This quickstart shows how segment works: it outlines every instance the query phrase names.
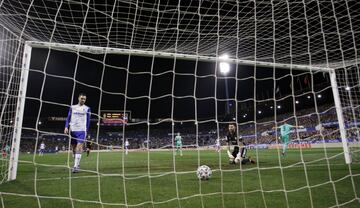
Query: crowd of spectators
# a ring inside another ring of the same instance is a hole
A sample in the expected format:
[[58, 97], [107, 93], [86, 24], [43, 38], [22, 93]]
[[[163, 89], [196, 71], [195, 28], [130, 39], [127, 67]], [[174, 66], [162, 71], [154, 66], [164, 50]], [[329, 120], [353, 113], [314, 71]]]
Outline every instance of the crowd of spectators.
[[[247, 144], [268, 144], [276, 142], [276, 138], [279, 133], [271, 129], [276, 126], [282, 125], [285, 121], [289, 124], [299, 126], [304, 126], [304, 129], [291, 133], [291, 140], [295, 143], [308, 142], [312, 143], [325, 142], [340, 142], [340, 134], [337, 122], [337, 116], [334, 107], [326, 105], [320, 106], [317, 110], [313, 109], [305, 109], [296, 112], [296, 116], [292, 113], [277, 115], [276, 121], [274, 117], [270, 117], [255, 121], [251, 121], [238, 124], [238, 133], [244, 140]], [[186, 125], [180, 128], [175, 129], [173, 133], [170, 128], [155, 128], [150, 131], [146, 128], [133, 128], [129, 130], [121, 131], [112, 130], [97, 132], [97, 129], [90, 131], [90, 138], [95, 142], [94, 149], [114, 149], [121, 148], [126, 138], [129, 141], [131, 149], [150, 149], [171, 148], [174, 144], [173, 138], [174, 133], [180, 132], [183, 139], [183, 144], [185, 148], [201, 146], [211, 146], [215, 144], [215, 140], [219, 137], [223, 139], [226, 135], [227, 124], [232, 121], [220, 123], [210, 122], [203, 124], [197, 126], [193, 124], [192, 126]], [[48, 129], [39, 132], [29, 130], [23, 131], [21, 143], [21, 152], [36, 152], [41, 142], [45, 142], [47, 151], [54, 151], [56, 147], [60, 150], [68, 150], [69, 144], [69, 137], [62, 133], [62, 128], [56, 129]], [[356, 118], [351, 117], [347, 125], [347, 134], [349, 139], [359, 139], [359, 130], [360, 124], [356, 125]]]

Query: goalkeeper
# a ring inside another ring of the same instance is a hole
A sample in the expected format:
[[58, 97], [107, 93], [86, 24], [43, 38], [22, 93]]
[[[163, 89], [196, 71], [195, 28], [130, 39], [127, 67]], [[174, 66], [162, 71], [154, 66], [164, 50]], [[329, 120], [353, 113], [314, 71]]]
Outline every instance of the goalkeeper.
[[247, 150], [245, 146], [246, 146], [245, 142], [243, 142], [237, 135], [236, 126], [234, 123], [230, 123], [228, 127], [227, 141], [228, 147], [227, 153], [229, 157], [230, 163], [231, 164], [242, 163], [240, 164], [256, 163], [250, 157], [246, 157]]

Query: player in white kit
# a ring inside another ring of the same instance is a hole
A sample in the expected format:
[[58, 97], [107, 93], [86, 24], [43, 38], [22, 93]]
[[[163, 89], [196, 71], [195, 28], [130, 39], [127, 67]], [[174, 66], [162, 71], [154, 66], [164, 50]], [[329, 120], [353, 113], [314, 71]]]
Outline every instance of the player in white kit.
[[124, 147], [125, 149], [125, 153], [127, 156], [129, 147], [129, 143], [128, 139], [126, 139]]
[[43, 156], [43, 154], [45, 151], [45, 146], [46, 148], [44, 141], [42, 141], [40, 145], [40, 147], [39, 156]]
[[86, 99], [86, 94], [80, 93], [78, 97], [78, 104], [71, 106], [69, 110], [68, 115], [65, 126], [64, 133], [66, 134], [70, 133], [71, 139], [71, 145], [73, 149], [74, 157], [74, 162], [73, 173], [77, 173], [80, 165], [81, 155], [83, 151], [83, 145], [90, 126], [90, 118], [91, 112], [89, 107], [85, 105]]

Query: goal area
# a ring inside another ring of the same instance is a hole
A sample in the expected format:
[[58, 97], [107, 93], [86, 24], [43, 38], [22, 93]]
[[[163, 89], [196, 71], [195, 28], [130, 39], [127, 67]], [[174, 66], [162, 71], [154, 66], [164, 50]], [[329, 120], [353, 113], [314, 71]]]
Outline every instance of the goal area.
[[[359, 15], [360, 2], [352, 0], [231, 1], [198, 0], [194, 1], [171, 1], [157, 0], [127, 1], [63, 0], [21, 1], [4, 0], [0, 2], [0, 143], [1, 157], [0, 180], [0, 203], [3, 207], [209, 207], [358, 207], [360, 202], [360, 112]], [[78, 104], [82, 95], [86, 97], [86, 104], [91, 110], [86, 140], [79, 161], [79, 171], [74, 172], [75, 156], [71, 144], [72, 136], [64, 131], [65, 123], [74, 115], [69, 109]], [[231, 134], [230, 125], [235, 125], [235, 138], [240, 140], [241, 159], [231, 158], [232, 145], [227, 144]], [[196, 170], [203, 165], [208, 166], [212, 174], [205, 180], [198, 179]], [[288, 125], [287, 138], [284, 129]]]

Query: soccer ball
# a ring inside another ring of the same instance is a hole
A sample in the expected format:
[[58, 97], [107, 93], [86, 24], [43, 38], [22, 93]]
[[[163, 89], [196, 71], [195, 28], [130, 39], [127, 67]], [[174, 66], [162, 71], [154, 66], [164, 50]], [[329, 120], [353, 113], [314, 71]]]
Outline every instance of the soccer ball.
[[205, 165], [200, 165], [202, 166], [198, 167], [197, 172], [197, 177], [202, 180], [207, 180], [211, 177], [212, 173], [212, 170], [210, 169], [211, 168]]

